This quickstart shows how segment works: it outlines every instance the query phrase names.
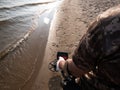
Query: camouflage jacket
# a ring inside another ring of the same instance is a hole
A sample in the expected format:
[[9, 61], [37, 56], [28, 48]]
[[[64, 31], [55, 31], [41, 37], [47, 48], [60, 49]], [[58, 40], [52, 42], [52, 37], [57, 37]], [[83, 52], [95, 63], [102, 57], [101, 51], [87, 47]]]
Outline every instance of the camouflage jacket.
[[88, 79], [88, 82], [96, 88], [95, 90], [120, 90], [120, 4], [119, 6], [112, 8], [108, 10], [102, 14], [97, 17], [97, 18], [91, 25], [88, 29], [87, 33], [84, 35], [80, 42], [78, 47], [75, 51], [73, 56], [73, 60], [77, 67], [83, 70], [89, 71], [93, 71], [94, 74], [92, 78], [91, 76], [91, 79]]

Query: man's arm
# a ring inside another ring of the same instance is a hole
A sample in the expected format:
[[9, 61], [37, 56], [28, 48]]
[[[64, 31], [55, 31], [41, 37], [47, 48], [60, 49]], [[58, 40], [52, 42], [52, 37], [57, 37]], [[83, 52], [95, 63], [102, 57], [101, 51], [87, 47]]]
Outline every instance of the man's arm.
[[65, 63], [67, 63], [69, 72], [74, 76], [76, 77], [80, 77], [84, 74], [88, 72], [86, 71], [84, 71], [76, 66], [73, 61], [72, 59], [68, 59], [67, 61], [60, 61], [59, 63], [59, 67], [62, 71], [64, 69], [65, 65]]

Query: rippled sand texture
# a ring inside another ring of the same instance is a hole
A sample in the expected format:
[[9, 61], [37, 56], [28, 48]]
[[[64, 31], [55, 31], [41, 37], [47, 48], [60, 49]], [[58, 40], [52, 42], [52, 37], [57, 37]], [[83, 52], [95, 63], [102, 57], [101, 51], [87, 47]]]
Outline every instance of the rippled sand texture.
[[[5, 57], [0, 59], [0, 90], [19, 90], [25, 86], [29, 81], [32, 77], [34, 72], [34, 78], [37, 74], [37, 71], [40, 69], [43, 59], [46, 45], [48, 37], [49, 32], [49, 28], [51, 20], [53, 15], [49, 15], [50, 11], [52, 14], [53, 12], [48, 10], [52, 9], [55, 5], [55, 3], [46, 3], [42, 5], [40, 5], [30, 6], [27, 11], [22, 10], [25, 12], [19, 11], [26, 8], [25, 7], [17, 6], [17, 8], [20, 7], [17, 10], [15, 6], [12, 10], [16, 13], [12, 13], [14, 17], [14, 14], [17, 15], [17, 12], [21, 13], [19, 14], [13, 18], [6, 20], [4, 20], [0, 22], [0, 34], [2, 34], [0, 37], [0, 47], [4, 52], [4, 48], [6, 51], [6, 46], [11, 46], [10, 48], [10, 52], [6, 54], [6, 56]], [[11, 23], [2, 23], [4, 22], [8, 22], [9, 20], [15, 22], [14, 23], [10, 22]], [[24, 25], [28, 27], [24, 27], [21, 25]], [[27, 12], [28, 11], [27, 17], [26, 15], [25, 15]], [[10, 10], [8, 8], [4, 8], [6, 9]], [[5, 42], [4, 44], [2, 41], [2, 40]], [[0, 16], [4, 16], [5, 15], [0, 15]], [[29, 11], [30, 8], [31, 11]], [[21, 15], [22, 13], [24, 14], [22, 15]]]
[[18, 42], [17, 44], [23, 39], [27, 37], [31, 32], [35, 30], [38, 24], [38, 19], [40, 14], [44, 12], [44, 11], [48, 9], [48, 7], [46, 7], [47, 4], [53, 1], [54, 0], [44, 0], [46, 1], [40, 0], [35, 0], [37, 1], [31, 0], [25, 0], [27, 1], [21, 0], [14, 1], [8, 0], [3, 0], [1, 1], [0, 2], [0, 58], [1, 56], [1, 55], [7, 52], [8, 51], [4, 51], [7, 49], [11, 49], [9, 48], [13, 46], [14, 43], [15, 45], [17, 41]]

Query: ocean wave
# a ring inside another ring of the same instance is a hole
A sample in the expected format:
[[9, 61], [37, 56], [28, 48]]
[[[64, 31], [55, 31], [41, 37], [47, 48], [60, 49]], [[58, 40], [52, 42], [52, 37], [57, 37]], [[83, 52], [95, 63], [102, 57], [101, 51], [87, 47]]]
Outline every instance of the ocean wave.
[[34, 15], [36, 15], [34, 14], [38, 11], [36, 10], [40, 7], [30, 7], [24, 8], [26, 7], [20, 8], [21, 7], [17, 8], [11, 8], [10, 10], [6, 9], [8, 10], [2, 10], [4, 9], [0, 10], [1, 14], [0, 12], [0, 21], [4, 21], [8, 20], [19, 17], [24, 17], [22, 18], [29, 16], [27, 17]]
[[23, 3], [25, 4], [22, 3], [14, 5], [10, 5], [0, 6], [0, 8], [1, 10], [6, 9], [8, 9], [6, 10], [19, 7], [32, 6], [41, 5], [51, 3], [53, 3], [53, 1], [50, 1], [46, 2], [41, 2], [29, 3]]
[[[0, 47], [0, 61], [2, 57], [3, 59], [5, 55], [6, 56], [9, 52], [11, 52], [17, 47], [25, 40], [26, 40], [31, 33], [37, 28], [37, 18], [33, 17], [29, 17], [25, 19], [27, 20], [23, 19], [22, 20], [19, 18], [23, 18], [21, 17], [17, 18], [19, 17], [12, 19], [11, 19], [0, 22], [0, 27], [1, 25], [0, 30], [0, 34], [2, 34], [0, 37], [3, 41], [4, 38], [4, 43], [2, 46], [2, 41], [0, 41], [1, 46]], [[31, 18], [34, 18], [32, 21]], [[20, 22], [21, 20], [21, 24]], [[16, 20], [17, 19], [19, 20]]]
[[15, 21], [19, 20], [17, 21], [22, 20], [20, 21], [24, 20], [24, 21], [29, 18], [31, 19], [33, 16], [33, 14], [24, 14], [22, 15], [10, 16], [2, 18], [0, 18], [0, 26], [1, 24], [1, 23], [8, 22], [15, 20], [17, 20]]
[[[45, 0], [47, 2], [42, 1], [44, 2], [35, 2], [34, 0], [34, 3], [30, 2], [32, 3], [28, 2], [28, 4], [25, 0], [25, 3], [21, 3], [19, 2], [15, 4], [15, 2], [13, 3], [12, 1], [11, 4], [9, 0], [2, 2], [0, 0], [0, 22], [12, 19], [18, 17], [24, 16], [29, 15], [27, 16], [35, 15], [37, 12], [37, 15], [40, 11], [41, 13], [41, 10], [48, 8], [44, 6], [46, 6], [46, 4], [51, 3], [52, 3], [54, 2], [49, 0], [48, 2]], [[2, 5], [2, 4], [6, 4], [7, 5]], [[9, 5], [7, 4], [10, 3]], [[31, 1], [33, 0], [29, 0]]]
[[[19, 46], [20, 42], [21, 43], [28, 38], [28, 37], [36, 28], [38, 24], [38, 21], [39, 15], [46, 11], [48, 7], [47, 8], [42, 6], [44, 4], [48, 4], [49, 2], [42, 3], [41, 2], [39, 3], [30, 3], [18, 5], [14, 5], [11, 7], [12, 4], [8, 7], [5, 6], [0, 9], [0, 32], [3, 32], [3, 37], [1, 36], [2, 37], [0, 38], [5, 40], [4, 36], [5, 37], [7, 38], [9, 42], [5, 41], [4, 46], [3, 46], [0, 52], [0, 59], [6, 55], [10, 52], [14, 50], [15, 48]], [[10, 44], [8, 45], [7, 44], [8, 43], [10, 42]], [[39, 4], [43, 4], [41, 5]], [[2, 43], [1, 41], [0, 43]], [[5, 44], [6, 45], [7, 45], [6, 47]], [[11, 37], [13, 38], [10, 38]]]

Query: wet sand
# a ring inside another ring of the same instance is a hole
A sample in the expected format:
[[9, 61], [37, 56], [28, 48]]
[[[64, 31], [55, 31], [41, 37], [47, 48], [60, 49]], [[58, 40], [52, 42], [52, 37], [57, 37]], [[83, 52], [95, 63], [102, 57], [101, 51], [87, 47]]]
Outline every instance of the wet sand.
[[26, 90], [30, 90], [31, 87], [34, 82], [36, 77], [37, 77], [39, 69], [41, 68], [44, 56], [46, 45], [46, 44], [48, 40], [49, 30], [51, 21], [53, 17], [54, 11], [55, 10], [54, 8], [57, 2], [55, 3], [51, 3], [47, 5], [46, 6], [45, 11], [39, 15], [39, 17], [36, 29], [24, 40], [22, 38], [22, 42], [15, 48], [7, 54], [4, 58], [0, 59], [0, 90], [20, 90], [24, 89]]
[[1, 1], [0, 4], [0, 60], [8, 51], [9, 53], [9, 50], [13, 49], [17, 46], [27, 37], [35, 30], [38, 24], [39, 15], [49, 8], [51, 8], [52, 7], [48, 7], [50, 3], [55, 2], [55, 0], [43, 0], [45, 1], [39, 0], [35, 1], [33, 0], [23, 1], [25, 0], [21, 1], [21, 0], [16, 1], [12, 1], [6, 0], [8, 1]]
[[[40, 51], [39, 55], [39, 59], [42, 59], [37, 61], [39, 62], [36, 63], [36, 67], [34, 72], [32, 76], [28, 82], [20, 89], [23, 90], [47, 90], [49, 88], [48, 81], [49, 79], [47, 78], [51, 75], [47, 73], [51, 73], [48, 69], [48, 64], [50, 59], [46, 57], [50, 56], [46, 53], [50, 51], [46, 50], [42, 50], [42, 52]], [[56, 7], [52, 9], [50, 13], [47, 12], [41, 15], [40, 18], [39, 25], [41, 24], [44, 20], [41, 19], [43, 19], [47, 18], [46, 17], [50, 19], [50, 23], [52, 19], [53, 19], [56, 8]], [[51, 23], [47, 24], [49, 25], [43, 25], [41, 28], [40, 26], [37, 28], [40, 29], [44, 29], [43, 32], [46, 32], [44, 31], [47, 30], [48, 30], [48, 31], [45, 31], [47, 32], [47, 34], [49, 30], [50, 28]], [[44, 48], [45, 45], [47, 49], [47, 42], [46, 45], [42, 43], [42, 47], [40, 48]], [[43, 34], [41, 35], [45, 36], [45, 34]], [[44, 36], [43, 38], [43, 40], [45, 40]], [[46, 33], [46, 38], [48, 35], [48, 34], [47, 35]], [[40, 61], [42, 60], [43, 62]], [[56, 4], [58, 4], [57, 2]], [[47, 41], [49, 41], [48, 39]], [[45, 51], [45, 55], [44, 53]], [[41, 58], [42, 57], [44, 58]]]
[[[34, 74], [35, 76], [37, 75], [36, 71], [39, 70], [42, 64], [43, 59], [44, 55], [44, 53], [46, 46], [48, 36], [49, 32], [48, 34], [49, 25], [48, 24], [46, 28], [46, 25], [43, 23], [41, 23], [37, 29], [23, 42], [13, 51], [6, 56], [2, 61], [1, 59], [0, 66], [0, 89], [3, 90], [21, 90], [29, 81], [33, 76]], [[43, 19], [41, 19], [43, 22], [44, 17]], [[45, 25], [45, 29], [44, 27]], [[28, 88], [27, 90], [29, 90]]]

